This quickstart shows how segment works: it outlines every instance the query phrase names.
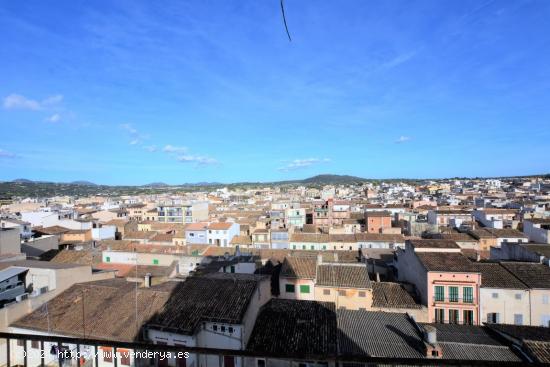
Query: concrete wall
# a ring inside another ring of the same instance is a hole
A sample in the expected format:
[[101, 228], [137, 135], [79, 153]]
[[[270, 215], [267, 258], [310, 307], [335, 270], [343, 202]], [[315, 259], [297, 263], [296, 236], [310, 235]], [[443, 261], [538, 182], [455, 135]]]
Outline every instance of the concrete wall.
[[0, 228], [0, 255], [9, 254], [17, 254], [21, 252], [20, 241], [20, 232], [19, 228]]
[[515, 319], [514, 314], [521, 314], [523, 319], [522, 325], [531, 325], [530, 314], [530, 294], [529, 290], [517, 289], [487, 288], [483, 286], [480, 290], [480, 322], [487, 322], [487, 313], [497, 313], [499, 318], [499, 323], [508, 324], [514, 324]]
[[45, 235], [37, 238], [33, 238], [21, 243], [21, 251], [28, 256], [33, 257], [38, 257], [43, 253], [50, 250], [57, 250], [59, 247], [59, 240], [57, 236], [53, 235]]
[[[280, 285], [280, 298], [288, 299], [307, 300], [315, 300], [315, 285], [313, 280], [305, 279], [300, 279], [288, 278], [280, 277], [279, 283]], [[296, 287], [294, 293], [288, 292], [286, 290], [286, 284], [292, 284]], [[305, 285], [309, 286], [309, 293], [303, 293], [299, 290], [301, 285]]]
[[[341, 307], [346, 309], [355, 310], [363, 309], [368, 310], [372, 304], [372, 289], [344, 288], [321, 286], [315, 285], [315, 300], [322, 302], [334, 302], [337, 308]], [[326, 296], [325, 291], [331, 292]], [[340, 292], [346, 293], [341, 296]], [[365, 295], [360, 297], [360, 293]]]

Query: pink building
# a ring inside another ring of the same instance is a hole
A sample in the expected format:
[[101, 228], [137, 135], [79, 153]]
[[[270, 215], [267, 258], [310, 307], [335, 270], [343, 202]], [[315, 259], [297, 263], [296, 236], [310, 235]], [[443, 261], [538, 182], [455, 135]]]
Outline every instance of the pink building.
[[405, 250], [398, 249], [396, 262], [399, 280], [414, 284], [422, 303], [428, 307], [428, 322], [450, 323], [457, 324], [469, 324], [478, 325], [480, 319], [479, 296], [481, 281], [481, 275], [473, 266], [470, 260], [465, 257], [456, 243], [448, 240], [411, 240], [406, 243]]

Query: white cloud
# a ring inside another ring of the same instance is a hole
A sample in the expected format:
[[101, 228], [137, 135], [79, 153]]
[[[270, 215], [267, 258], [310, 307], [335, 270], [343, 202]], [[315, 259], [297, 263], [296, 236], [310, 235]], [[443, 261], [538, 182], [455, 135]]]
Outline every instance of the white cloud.
[[126, 124], [121, 124], [120, 127], [125, 130], [132, 135], [137, 135], [138, 133], [138, 131], [134, 128], [133, 128], [131, 124], [125, 123]]
[[157, 151], [157, 147], [154, 145], [149, 145], [151, 146], [146, 146], [143, 148], [149, 152], [155, 152]]
[[6, 109], [16, 109], [31, 110], [36, 111], [41, 110], [47, 107], [55, 105], [59, 103], [63, 100], [63, 95], [56, 95], [50, 96], [41, 101], [30, 99], [18, 94], [13, 93], [4, 98], [3, 103], [3, 107]]
[[163, 149], [164, 152], [171, 153], [183, 153], [187, 152], [188, 148], [187, 147], [179, 146], [166, 145]]
[[206, 165], [214, 165], [219, 163], [216, 159], [204, 156], [190, 155], [182, 155], [177, 157], [177, 160], [183, 163], [196, 163], [196, 164], [201, 166]]
[[16, 158], [17, 156], [16, 154], [2, 149], [0, 149], [0, 159], [3, 158]]
[[317, 164], [331, 162], [331, 159], [327, 158], [307, 158], [305, 159], [295, 159], [289, 162], [286, 166], [278, 168], [279, 171], [283, 171], [284, 172], [289, 171], [296, 170], [309, 167]]
[[140, 144], [145, 140], [149, 139], [149, 135], [140, 133], [139, 131], [130, 124], [129, 123], [119, 124], [120, 128], [121, 128], [127, 132], [131, 139], [129, 143], [131, 145], [136, 145]]
[[47, 122], [51, 122], [54, 123], [60, 121], [61, 117], [59, 114], [56, 113], [47, 118], [46, 119]]
[[57, 95], [50, 96], [43, 100], [41, 104], [44, 106], [49, 106], [54, 105], [59, 103], [63, 100], [63, 96], [59, 94]]
[[394, 142], [397, 143], [403, 143], [411, 140], [411, 137], [405, 136], [401, 136]]

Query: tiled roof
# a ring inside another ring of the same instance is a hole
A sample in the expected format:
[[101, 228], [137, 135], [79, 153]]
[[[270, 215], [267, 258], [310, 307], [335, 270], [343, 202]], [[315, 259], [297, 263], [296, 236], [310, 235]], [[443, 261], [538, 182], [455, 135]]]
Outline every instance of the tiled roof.
[[550, 245], [548, 244], [523, 244], [523, 243], [519, 245], [526, 250], [537, 254], [540, 256], [550, 257]]
[[[135, 285], [122, 279], [111, 279], [107, 280], [75, 284], [47, 303], [47, 307], [41, 307], [12, 324], [10, 326], [57, 334], [91, 338], [124, 341], [136, 341], [139, 337], [139, 330], [136, 330]], [[149, 288], [139, 288], [137, 292], [137, 300], [138, 322], [140, 326], [162, 308], [169, 297], [169, 292], [158, 290], [154, 287]]]
[[517, 262], [501, 262], [501, 265], [517, 277], [524, 283], [531, 288], [537, 288], [550, 289], [550, 268], [549, 266], [537, 263]]
[[215, 223], [211, 223], [208, 227], [208, 229], [213, 230], [228, 230], [233, 224], [234, 223], [226, 222], [217, 222]]
[[290, 239], [291, 242], [300, 242], [321, 243], [326, 243], [330, 242], [330, 238], [328, 234], [308, 233], [292, 233]]
[[200, 277], [192, 277], [176, 286], [163, 310], [153, 317], [149, 324], [150, 328], [166, 330], [192, 335], [202, 321], [223, 322], [233, 324], [241, 323], [257, 285], [257, 281], [238, 279], [229, 274], [222, 278]]
[[321, 264], [317, 266], [317, 272], [316, 285], [332, 287], [366, 288], [371, 288], [371, 284], [366, 266], [363, 264], [357, 265], [335, 264]]
[[550, 341], [536, 341], [528, 340], [524, 342], [524, 346], [527, 351], [537, 362], [542, 363], [546, 363], [550, 364]]
[[512, 351], [493, 336], [488, 328], [484, 327], [465, 325], [441, 324], [429, 324], [437, 330], [437, 342], [442, 348], [443, 358], [459, 360], [475, 360], [498, 361], [514, 361], [519, 362], [520, 360]]
[[153, 231], [131, 231], [129, 232], [125, 232], [124, 235], [124, 239], [150, 239], [156, 235], [157, 235], [157, 232]]
[[367, 241], [378, 242], [388, 242], [405, 243], [405, 238], [400, 234], [389, 234], [369, 233], [364, 232], [360, 233], [356, 233], [355, 236], [357, 242]]
[[410, 308], [419, 309], [422, 307], [420, 304], [416, 303], [412, 296], [408, 293], [402, 285], [398, 283], [386, 282], [372, 282], [373, 296], [373, 300], [372, 307], [389, 308]]
[[498, 263], [492, 263], [472, 262], [472, 266], [481, 273], [482, 287], [493, 288], [518, 289], [525, 289], [528, 287]]
[[445, 249], [458, 249], [460, 248], [455, 241], [443, 239], [414, 239], [408, 241], [413, 247], [417, 248], [421, 248], [426, 249], [424, 248]]
[[478, 272], [472, 265], [472, 262], [466, 258], [463, 254], [459, 253], [441, 252], [416, 252], [416, 255], [424, 266], [427, 271], [456, 272]]
[[279, 356], [314, 355], [330, 356], [337, 354], [337, 324], [334, 309], [334, 303], [327, 303], [311, 301], [296, 301], [280, 299], [273, 299], [261, 308], [246, 349], [259, 353], [266, 353]]
[[101, 262], [102, 256], [100, 251], [84, 250], [79, 251], [73, 250], [62, 250], [56, 254], [54, 258], [50, 260], [53, 263], [69, 263], [88, 265], [92, 265], [97, 264]]
[[295, 278], [310, 279], [314, 279], [316, 274], [316, 264], [317, 260], [315, 257], [311, 258], [307, 257], [287, 257], [284, 261], [282, 266], [281, 275], [282, 277]]
[[424, 344], [420, 334], [406, 314], [383, 312], [373, 312], [357, 310], [344, 310], [338, 309], [337, 314], [338, 326], [339, 330], [338, 341], [341, 355], [346, 356], [398, 357], [405, 358], [424, 358]]

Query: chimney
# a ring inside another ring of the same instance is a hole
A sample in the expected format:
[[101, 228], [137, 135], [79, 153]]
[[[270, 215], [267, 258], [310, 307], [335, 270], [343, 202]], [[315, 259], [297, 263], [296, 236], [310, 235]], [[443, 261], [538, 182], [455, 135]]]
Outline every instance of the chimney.
[[376, 272], [376, 282], [380, 283], [378, 282], [382, 281], [380, 279], [380, 273], [378, 272]]
[[145, 277], [144, 278], [144, 287], [149, 288], [151, 287], [151, 280], [152, 276], [151, 273], [146, 273]]
[[323, 263], [323, 257], [321, 253], [320, 252], [317, 256], [317, 263], [318, 265]]
[[442, 350], [441, 346], [437, 342], [437, 330], [434, 326], [428, 325], [423, 325], [424, 333], [423, 333], [425, 348], [426, 358], [442, 358]]
[[334, 261], [337, 262], [338, 262], [338, 254], [336, 251], [334, 254]]

